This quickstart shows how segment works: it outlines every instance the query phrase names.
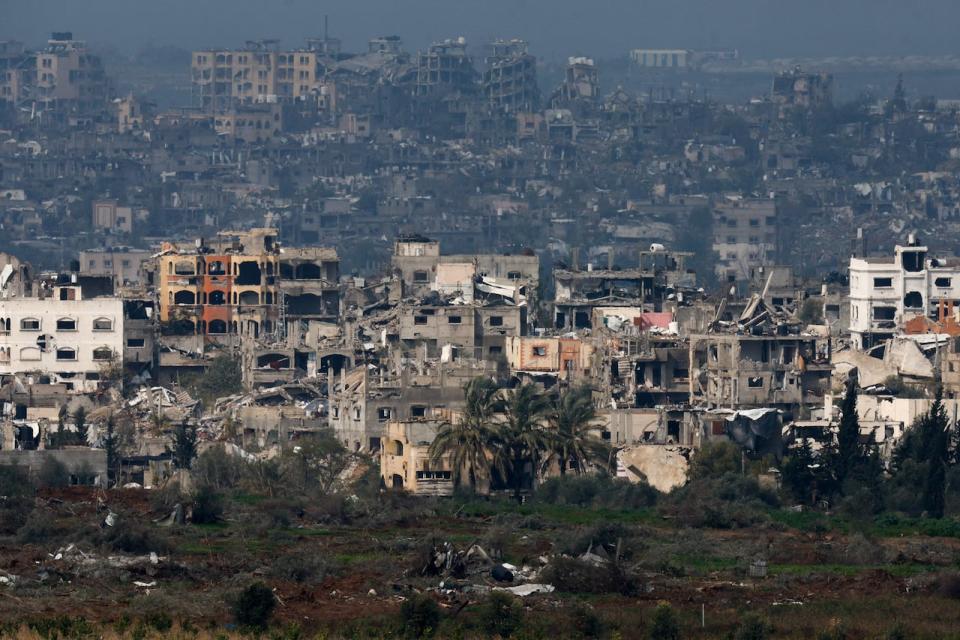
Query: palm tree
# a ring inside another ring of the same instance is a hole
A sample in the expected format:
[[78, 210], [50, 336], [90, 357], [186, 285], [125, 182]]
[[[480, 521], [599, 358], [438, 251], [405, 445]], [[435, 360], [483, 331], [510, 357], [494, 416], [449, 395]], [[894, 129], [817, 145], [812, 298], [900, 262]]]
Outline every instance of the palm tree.
[[496, 458], [498, 468], [509, 470], [513, 477], [514, 487], [514, 497], [519, 501], [523, 481], [524, 469], [527, 462], [531, 462], [533, 470], [537, 469], [540, 455], [547, 447], [546, 434], [544, 430], [544, 422], [549, 409], [548, 398], [533, 383], [524, 383], [505, 395], [504, 417], [499, 430], [499, 444]]
[[548, 442], [551, 453], [550, 459], [557, 459], [561, 476], [565, 475], [568, 466], [572, 466], [577, 474], [583, 473], [588, 461], [607, 458], [608, 446], [594, 434], [597, 421], [597, 415], [592, 399], [592, 390], [588, 385], [584, 385], [567, 390], [555, 398], [548, 419], [550, 429], [548, 433]]
[[497, 440], [497, 431], [492, 420], [499, 406], [498, 387], [490, 378], [478, 377], [471, 380], [464, 386], [465, 402], [464, 411], [454, 423], [448, 423], [441, 426], [429, 449], [431, 464], [437, 464], [443, 456], [450, 454], [450, 461], [455, 480], [459, 484], [465, 480], [471, 488], [476, 489], [479, 479], [488, 475], [491, 462], [492, 450]]

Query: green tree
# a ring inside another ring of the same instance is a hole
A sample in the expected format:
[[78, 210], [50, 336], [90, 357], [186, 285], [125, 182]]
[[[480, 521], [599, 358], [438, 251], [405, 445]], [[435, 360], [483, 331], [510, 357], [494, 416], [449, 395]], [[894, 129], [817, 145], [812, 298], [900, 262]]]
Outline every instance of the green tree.
[[197, 435], [196, 427], [188, 424], [182, 421], [175, 429], [173, 439], [173, 463], [176, 468], [181, 469], [190, 469], [193, 461], [196, 455]]
[[466, 484], [475, 490], [480, 479], [488, 477], [492, 458], [492, 453], [497, 444], [499, 435], [494, 422], [495, 415], [500, 404], [498, 395], [499, 389], [493, 381], [484, 377], [475, 377], [464, 386], [465, 404], [464, 410], [456, 422], [442, 425], [430, 447], [429, 452], [432, 464], [437, 464], [444, 456], [449, 454], [453, 475], [458, 484]]
[[836, 453], [833, 457], [833, 473], [838, 486], [840, 486], [860, 460], [862, 456], [859, 440], [859, 423], [856, 406], [857, 402], [857, 379], [852, 379], [847, 382], [846, 392], [841, 407], [841, 419], [838, 432]]
[[73, 413], [73, 421], [79, 443], [84, 445], [88, 442], [87, 438], [86, 415], [86, 410], [82, 405]]
[[108, 485], [117, 483], [120, 473], [120, 463], [119, 440], [115, 427], [114, 415], [112, 413], [108, 415], [105, 426], [105, 435], [102, 442], [106, 454], [107, 464]]
[[536, 473], [540, 457], [547, 447], [547, 439], [543, 424], [549, 412], [549, 400], [533, 383], [523, 383], [506, 394], [503, 421], [500, 426], [500, 447], [497, 453], [499, 460], [498, 467], [508, 470], [513, 482], [514, 494], [515, 499], [520, 500], [527, 464]]
[[690, 462], [688, 477], [691, 480], [719, 478], [728, 473], [741, 473], [742, 453], [740, 448], [732, 442], [726, 441], [717, 441], [715, 442], [708, 442], [695, 452]]
[[332, 431], [328, 430], [299, 440], [296, 447], [286, 450], [281, 457], [281, 466], [280, 471], [286, 485], [295, 493], [302, 494], [313, 492], [325, 495], [333, 492], [338, 480], [350, 461], [350, 454], [335, 436]]
[[593, 403], [591, 387], [584, 385], [567, 390], [555, 397], [548, 416], [548, 422], [550, 429], [547, 434], [547, 443], [550, 453], [549, 459], [557, 459], [560, 474], [565, 475], [570, 465], [578, 475], [583, 473], [589, 462], [603, 459], [608, 456], [609, 448], [594, 432], [596, 428], [597, 414]]
[[679, 640], [681, 636], [678, 622], [675, 613], [669, 604], [663, 603], [658, 605], [654, 613], [652, 623], [648, 635], [649, 640]]
[[816, 501], [817, 483], [817, 475], [815, 471], [815, 460], [810, 443], [808, 438], [803, 438], [799, 447], [794, 448], [781, 466], [782, 480], [783, 485], [795, 499], [805, 504], [812, 504]]
[[923, 487], [922, 502], [924, 509], [930, 517], [941, 519], [944, 514], [946, 479], [946, 469], [949, 451], [948, 420], [942, 402], [942, 387], [938, 386], [935, 400], [925, 420], [924, 428], [926, 432], [924, 439], [926, 444], [925, 461], [927, 465], [927, 473]]
[[193, 392], [202, 399], [209, 403], [219, 398], [237, 393], [242, 390], [242, 368], [239, 360], [227, 354], [220, 354], [212, 360], [203, 375], [192, 381], [191, 387]]

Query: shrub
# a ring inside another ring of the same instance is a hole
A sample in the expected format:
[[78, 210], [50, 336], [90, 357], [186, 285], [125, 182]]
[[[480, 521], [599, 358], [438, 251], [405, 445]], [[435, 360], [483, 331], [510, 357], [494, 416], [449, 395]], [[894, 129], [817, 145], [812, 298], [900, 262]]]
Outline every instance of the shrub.
[[656, 503], [659, 493], [646, 482], [632, 483], [623, 479], [612, 478], [606, 475], [588, 475], [578, 476], [568, 475], [549, 479], [539, 486], [535, 495], [535, 500], [542, 503], [553, 504], [574, 505], [584, 507], [618, 509], [638, 509], [652, 506]]
[[656, 608], [648, 636], [650, 640], [677, 640], [681, 637], [678, 623], [675, 614], [669, 604], [663, 603]]
[[728, 474], [735, 474], [741, 472], [742, 454], [740, 447], [731, 442], [722, 440], [704, 444], [693, 456], [690, 462], [688, 476], [689, 480], [712, 479], [720, 478]]
[[25, 469], [10, 465], [0, 465], [0, 534], [13, 534], [26, 523], [28, 517], [34, 508], [34, 488]]
[[490, 636], [498, 635], [503, 638], [508, 638], [518, 630], [523, 621], [523, 611], [522, 606], [518, 599], [508, 593], [501, 591], [492, 591], [480, 608], [479, 617], [481, 628]]
[[239, 594], [233, 604], [233, 612], [236, 623], [241, 626], [250, 628], [265, 629], [268, 625], [276, 605], [276, 599], [271, 589], [264, 582], [255, 582], [243, 589]]
[[193, 498], [192, 521], [195, 524], [211, 524], [219, 521], [223, 514], [224, 509], [222, 496], [209, 486], [203, 486], [196, 493]]
[[289, 553], [276, 558], [271, 564], [270, 575], [278, 579], [308, 584], [317, 584], [321, 582], [328, 576], [337, 572], [324, 557], [315, 554]]
[[162, 552], [170, 549], [167, 541], [161, 538], [145, 526], [134, 520], [134, 516], [125, 514], [119, 516], [115, 525], [111, 527], [106, 527], [103, 532], [103, 542], [117, 551], [134, 554], [146, 554], [152, 552]]
[[954, 599], [960, 599], [960, 574], [956, 573], [948, 573], [940, 576], [937, 581], [937, 585], [938, 591], [942, 596]]
[[631, 537], [632, 533], [624, 524], [615, 522], [608, 522], [581, 529], [574, 536], [567, 532], [563, 535], [567, 542], [561, 548], [562, 552], [571, 555], [579, 555], [591, 548], [596, 552], [601, 549], [612, 556], [620, 542]]
[[439, 607], [433, 599], [426, 595], [418, 594], [402, 603], [400, 613], [404, 636], [412, 638], [431, 637], [436, 630], [441, 616]]
[[551, 560], [541, 573], [541, 578], [544, 582], [554, 585], [558, 591], [569, 593], [592, 594], [619, 593], [626, 595], [631, 595], [636, 592], [636, 583], [630, 576], [626, 575], [620, 567], [612, 562], [597, 565], [576, 559], [560, 556]]
[[756, 614], [746, 614], [743, 618], [734, 635], [734, 640], [766, 640], [770, 631], [768, 623]]
[[46, 456], [37, 473], [37, 481], [39, 486], [49, 488], [61, 488], [69, 485], [69, 473], [65, 465], [55, 458], [51, 456]]
[[607, 626], [603, 619], [591, 608], [583, 604], [579, 604], [573, 608], [571, 616], [571, 622], [573, 627], [580, 636], [586, 638], [599, 638], [604, 636], [607, 632]]
[[63, 532], [62, 528], [57, 526], [55, 519], [48, 513], [38, 510], [34, 510], [27, 518], [23, 525], [17, 531], [17, 540], [22, 544], [31, 544], [41, 543], [51, 539]]

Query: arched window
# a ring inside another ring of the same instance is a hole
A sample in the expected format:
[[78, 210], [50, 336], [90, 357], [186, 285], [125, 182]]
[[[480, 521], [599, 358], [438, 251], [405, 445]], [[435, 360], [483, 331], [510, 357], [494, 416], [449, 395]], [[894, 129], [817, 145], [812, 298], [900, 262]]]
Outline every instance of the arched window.
[[57, 331], [77, 331], [77, 323], [76, 319], [72, 318], [59, 318], [56, 325]]
[[41, 321], [36, 318], [23, 318], [20, 322], [20, 331], [39, 331], [41, 328]]
[[61, 347], [56, 350], [56, 361], [73, 361], [77, 360], [77, 353], [75, 349], [71, 347]]
[[221, 320], [213, 320], [209, 322], [208, 329], [208, 334], [227, 334], [227, 325], [225, 321]]
[[93, 323], [93, 331], [113, 331], [113, 322], [110, 318], [101, 317], [95, 319]]
[[214, 305], [222, 305], [226, 303], [226, 300], [224, 292], [219, 290], [214, 290], [209, 293], [208, 298], [209, 304]]
[[93, 350], [93, 361], [109, 361], [113, 359], [114, 355], [113, 351], [110, 347], [105, 346], [99, 347]]
[[176, 292], [173, 297], [174, 303], [177, 304], [191, 305], [195, 304], [196, 298], [194, 292], [187, 290], [182, 290]]
[[194, 275], [196, 268], [194, 263], [187, 261], [181, 261], [176, 263], [174, 271], [178, 275]]
[[23, 347], [20, 351], [20, 357], [19, 355], [21, 361], [41, 361], [41, 352], [39, 348], [35, 347]]

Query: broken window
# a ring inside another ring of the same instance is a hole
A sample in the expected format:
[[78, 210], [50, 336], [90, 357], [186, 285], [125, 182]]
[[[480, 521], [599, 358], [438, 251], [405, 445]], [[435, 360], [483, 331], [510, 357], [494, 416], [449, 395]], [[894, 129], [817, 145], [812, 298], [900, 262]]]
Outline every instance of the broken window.
[[668, 420], [667, 425], [667, 435], [668, 439], [674, 442], [680, 442], [680, 422], [677, 420]]
[[543, 357], [547, 355], [547, 350], [546, 346], [533, 346], [532, 349], [532, 355], [536, 357]]
[[522, 273], [518, 271], [511, 271], [507, 273], [507, 278], [511, 280], [520, 280], [522, 277]]
[[498, 355], [502, 353], [502, 347], [500, 346], [490, 346], [487, 352], [491, 355]]
[[426, 325], [428, 320], [426, 316], [415, 316], [414, 319], [414, 324], [417, 325]]
[[235, 284], [245, 286], [260, 285], [262, 278], [261, 270], [259, 264], [254, 261], [244, 261], [239, 264], [238, 274], [235, 280]]
[[763, 377], [749, 377], [748, 380], [748, 388], [763, 388]]
[[389, 420], [391, 416], [391, 409], [388, 407], [379, 407], [377, 410], [378, 421], [384, 422]]
[[873, 319], [878, 320], [894, 320], [896, 315], [896, 307], [884, 306], [877, 306], [872, 309], [873, 315]]
[[126, 347], [131, 348], [141, 348], [145, 346], [145, 339], [141, 338], [128, 338]]
[[41, 320], [34, 318], [23, 318], [20, 323], [20, 327], [21, 331], [39, 331], [41, 327]]
[[74, 361], [77, 359], [76, 350], [72, 348], [68, 347], [61, 347], [56, 350], [56, 360], [61, 361]]
[[411, 417], [426, 417], [427, 407], [423, 406], [416, 405], [411, 407]]
[[72, 318], [61, 318], [57, 320], [57, 331], [77, 331], [77, 321]]
[[[113, 359], [113, 351], [108, 347], [101, 347], [93, 350], [93, 361], [109, 361]], [[58, 360], [60, 354], [58, 349]]]
[[453, 315], [455, 316], [448, 316], [448, 323], [451, 324], [461, 324], [462, 320], [461, 316], [457, 315]]
[[673, 372], [674, 379], [678, 381], [683, 380], [687, 380], [689, 377], [689, 373], [688, 369], [684, 368], [675, 368]]
[[903, 303], [906, 308], [917, 309], [923, 307], [923, 298], [921, 293], [917, 291], [912, 291], [907, 293], [904, 297]]
[[419, 271], [414, 271], [413, 276], [413, 282], [418, 283], [424, 283], [428, 282], [429, 277], [428, 272], [421, 270], [417, 270]]
[[951, 282], [952, 282], [951, 278], [947, 277], [937, 277], [934, 283], [936, 287], [947, 288], [951, 287]]
[[52, 350], [55, 346], [55, 340], [53, 336], [44, 334], [39, 336], [36, 342], [38, 347], [42, 352], [46, 353]]
[[176, 275], [195, 275], [195, 267], [194, 263], [187, 261], [181, 261], [176, 263], [174, 267], [174, 271]]
[[94, 320], [93, 325], [93, 331], [112, 331], [113, 327], [113, 322], [109, 318], [105, 318], [101, 317]]
[[918, 272], [924, 269], [925, 251], [904, 251], [901, 255], [903, 270], [910, 272]]
[[490, 316], [490, 326], [503, 326], [504, 322], [503, 316]]
[[886, 277], [875, 277], [873, 280], [873, 284], [874, 288], [888, 288], [893, 287], [892, 278]]
[[208, 303], [212, 305], [222, 305], [226, 303], [225, 293], [222, 291], [216, 290], [210, 292], [208, 298]]
[[208, 334], [227, 334], [227, 325], [225, 321], [221, 320], [212, 320], [208, 326]]

